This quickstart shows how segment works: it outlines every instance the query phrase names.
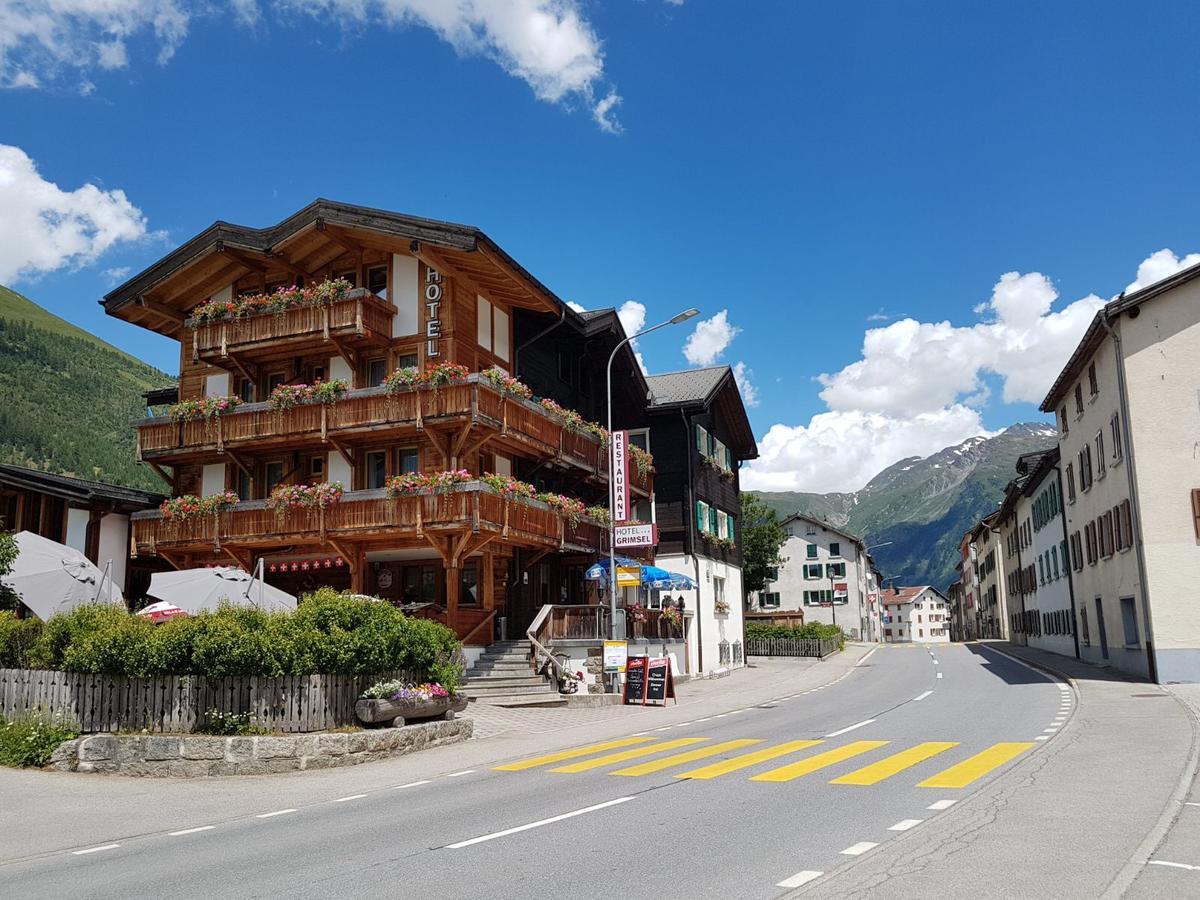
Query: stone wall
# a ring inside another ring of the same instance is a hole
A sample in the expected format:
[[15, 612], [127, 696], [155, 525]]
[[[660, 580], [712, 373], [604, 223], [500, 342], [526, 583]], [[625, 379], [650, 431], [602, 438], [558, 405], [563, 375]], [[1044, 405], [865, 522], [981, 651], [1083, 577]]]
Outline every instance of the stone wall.
[[61, 771], [160, 777], [190, 777], [220, 775], [258, 775], [346, 766], [393, 757], [440, 745], [460, 742], [471, 738], [474, 723], [468, 718], [448, 721], [434, 721], [405, 726], [340, 733], [221, 737], [194, 735], [88, 735], [63, 743], [53, 754], [49, 767]]

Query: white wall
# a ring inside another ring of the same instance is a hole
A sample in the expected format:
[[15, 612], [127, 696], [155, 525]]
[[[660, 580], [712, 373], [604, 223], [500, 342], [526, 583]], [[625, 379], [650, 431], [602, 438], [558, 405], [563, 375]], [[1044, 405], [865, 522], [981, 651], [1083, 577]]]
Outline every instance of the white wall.
[[[1046, 631], [1043, 613], [1066, 612], [1069, 620], [1071, 608], [1071, 593], [1069, 577], [1069, 560], [1059, 559], [1058, 577], [1053, 577], [1053, 566], [1050, 571], [1050, 577], [1043, 583], [1040, 578], [1035, 592], [1023, 595], [1024, 609], [1038, 613], [1040, 634], [1026, 634], [1026, 640], [1029, 646], [1068, 656], [1075, 657], [1075, 641], [1071, 634], [1051, 634]], [[1032, 546], [1021, 550], [1021, 564], [1026, 567], [1032, 564], [1039, 575], [1038, 558], [1047, 556], [1052, 548], [1061, 556], [1064, 528], [1061, 508], [1059, 514], [1046, 522], [1040, 530], [1034, 530]], [[1020, 497], [1017, 507], [1019, 521], [1028, 518], [1033, 529], [1033, 506], [1038, 497], [1057, 481], [1057, 474], [1052, 468], [1030, 492], [1030, 496]], [[1021, 612], [1022, 597], [1010, 598], [1009, 613]]]
[[[688, 625], [688, 672], [708, 675], [732, 665], [722, 665], [720, 661], [720, 645], [723, 640], [730, 645], [731, 660], [733, 642], [743, 642], [742, 572], [739, 567], [700, 556], [698, 591], [672, 591], [671, 596], [684, 596], [686, 609], [694, 613]], [[667, 570], [696, 578], [696, 569], [693, 557], [681, 555], [661, 556], [655, 558], [655, 564]], [[725, 578], [724, 595], [729, 607], [728, 614], [718, 616], [715, 612], [715, 578]], [[743, 645], [743, 657], [740, 666], [745, 664]]]
[[345, 380], [347, 384], [352, 386], [354, 383], [354, 374], [349, 365], [344, 358], [339, 355], [331, 358], [327, 368], [330, 380]]
[[225, 474], [226, 468], [224, 464], [208, 464], [203, 467], [203, 472], [201, 490], [202, 496], [208, 496], [225, 490]]
[[108, 514], [101, 518], [97, 565], [102, 571], [108, 560], [112, 559], [112, 582], [119, 588], [124, 590], [127, 564], [130, 555], [129, 530], [129, 516], [117, 514]]
[[67, 508], [67, 520], [66, 545], [86, 554], [86, 534], [90, 513], [87, 509]]
[[340, 452], [330, 451], [327, 456], [326, 469], [328, 482], [341, 482], [347, 491], [353, 488], [353, 472], [351, 466]]
[[229, 396], [231, 392], [230, 381], [230, 376], [228, 373], [207, 376], [205, 383], [205, 395], [211, 397]]
[[393, 318], [392, 337], [411, 336], [419, 331], [419, 321], [420, 303], [418, 277], [418, 260], [410, 256], [394, 254], [392, 269], [393, 286], [390, 300], [398, 309], [397, 315]]

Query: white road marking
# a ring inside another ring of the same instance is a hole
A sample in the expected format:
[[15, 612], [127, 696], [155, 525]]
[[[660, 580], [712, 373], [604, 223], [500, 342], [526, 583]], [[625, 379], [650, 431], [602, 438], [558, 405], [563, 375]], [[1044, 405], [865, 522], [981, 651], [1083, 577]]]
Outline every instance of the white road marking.
[[1200, 802], [1185, 801], [1183, 805], [1194, 806], [1200, 806]]
[[859, 842], [841, 851], [842, 855], [848, 855], [855, 856], [860, 855], [878, 846], [878, 843], [868, 842]]
[[928, 690], [912, 699], [915, 701], [919, 701], [924, 699], [932, 694], [932, 690]]
[[938, 672], [936, 676], [938, 679], [942, 679], [943, 678], [943, 674], [940, 672]]
[[888, 830], [900, 832], [909, 830], [922, 822], [924, 820], [910, 819], [905, 819], [890, 827]]
[[430, 780], [426, 779], [395, 786], [393, 789], [401, 790], [430, 783]]
[[119, 848], [120, 844], [114, 843], [81, 850], [73, 851], [73, 855], [82, 855]]
[[851, 731], [870, 724], [877, 720], [872, 718], [833, 732], [824, 736], [827, 738], [831, 738], [836, 737]]
[[561, 821], [633, 800], [633, 796], [626, 796], [556, 816], [452, 844], [447, 845], [447, 849], [459, 849]]
[[939, 662], [935, 657], [932, 661], [934, 665], [939, 665]]
[[477, 770], [471, 769], [448, 774], [446, 777], [452, 778], [474, 773]]
[[726, 714], [728, 715], [733, 715], [745, 711], [745, 709], [737, 709], [730, 712]]
[[936, 811], [945, 810], [957, 802], [953, 799], [944, 799], [935, 802], [926, 808], [929, 810]]
[[171, 832], [169, 832], [169, 836], [181, 836], [215, 829], [215, 826], [207, 825]]
[[854, 667], [858, 667], [863, 665], [866, 661], [879, 647], [874, 647], [857, 662]]
[[256, 818], [264, 819], [281, 815], [293, 813], [298, 811], [294, 808], [285, 809], [257, 815]]
[[1150, 865], [1156, 865], [1183, 869], [1193, 871], [1200, 871], [1200, 865], [1193, 865], [1160, 860], [1151, 860], [1147, 862]]
[[367, 794], [356, 794], [337, 799], [333, 802], [341, 803], [363, 798], [367, 796]]
[[1049, 740], [1049, 736], [1042, 734], [1044, 735], [1039, 735], [1034, 738], [1035, 741], [1045, 741]]
[[718, 714], [713, 717], [714, 718], [722, 718], [726, 716], [728, 714], [723, 713], [722, 714]]
[[803, 870], [775, 885], [782, 888], [793, 888], [801, 886], [825, 874], [821, 871], [807, 870]]
[[1050, 727], [1045, 729], [1044, 729], [1043, 733], [1048, 734], [1052, 734], [1060, 730], [1056, 727]]
[[701, 723], [709, 721], [713, 717], [706, 717], [696, 720], [697, 723]]

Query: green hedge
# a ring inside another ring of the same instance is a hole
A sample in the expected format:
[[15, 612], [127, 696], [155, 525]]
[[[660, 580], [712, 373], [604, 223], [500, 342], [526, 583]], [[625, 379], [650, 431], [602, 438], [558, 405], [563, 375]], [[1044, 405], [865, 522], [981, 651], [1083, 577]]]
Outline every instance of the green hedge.
[[143, 677], [160, 675], [249, 676], [276, 676], [310, 674], [367, 674], [407, 669], [418, 680], [436, 681], [453, 690], [461, 682], [462, 671], [457, 652], [460, 644], [452, 631], [437, 622], [407, 617], [389, 604], [359, 600], [326, 588], [304, 597], [295, 613], [267, 613], [254, 609], [223, 607], [215, 612], [174, 619], [158, 626], [114, 606], [85, 606], [35, 625], [16, 620], [11, 613], [0, 613], [0, 665]]
[[840, 627], [817, 622], [807, 623], [801, 626], [782, 626], [748, 622], [745, 627], [745, 636], [747, 640], [778, 639], [839, 640], [839, 647], [844, 643], [845, 637]]

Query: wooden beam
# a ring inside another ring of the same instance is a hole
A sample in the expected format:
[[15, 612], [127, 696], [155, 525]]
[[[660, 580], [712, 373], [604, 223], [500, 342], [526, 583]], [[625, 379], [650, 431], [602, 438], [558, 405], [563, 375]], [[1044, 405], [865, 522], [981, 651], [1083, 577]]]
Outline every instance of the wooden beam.
[[228, 354], [227, 358], [237, 371], [257, 388], [257, 384], [259, 379], [257, 366], [244, 363], [233, 354]]
[[459, 468], [458, 463], [459, 454], [465, 442], [470, 435], [472, 428], [472, 422], [467, 422], [460, 430], [457, 437], [448, 438], [448, 443], [450, 447], [450, 468]]
[[461, 269], [453, 264], [438, 252], [426, 244], [413, 240], [410, 244], [410, 251], [412, 255], [440, 273], [444, 277], [449, 277], [457, 280], [475, 294], [490, 297], [492, 292], [484, 289], [471, 277]]
[[523, 568], [527, 571], [531, 569], [534, 565], [551, 552], [551, 550], [557, 548], [543, 548], [530, 556], [526, 561], [525, 559]]
[[351, 467], [353, 469], [356, 464], [353, 452], [340, 440], [330, 435], [328, 438], [329, 443], [337, 450]]
[[224, 451], [237, 468], [243, 472], [253, 481], [255, 476], [252, 467], [248, 466], [235, 452], [226, 448]]
[[349, 551], [336, 539], [329, 538], [328, 542], [339, 554], [343, 558], [353, 574], [359, 565], [359, 560], [356, 554]]
[[240, 555], [226, 545], [222, 545], [222, 551], [225, 553], [243, 569], [249, 573], [253, 567], [249, 555], [243, 556]]
[[266, 275], [268, 270], [267, 260], [253, 258], [239, 250], [220, 244], [217, 252], [247, 270]]
[[356, 373], [358, 369], [358, 356], [356, 352], [345, 344], [340, 338], [331, 335], [330, 339], [338, 351], [339, 355], [343, 358], [350, 367], [352, 371]]
[[182, 325], [185, 319], [185, 315], [180, 311], [155, 300], [149, 299], [142, 295], [135, 300], [136, 305], [164, 318], [178, 325]]
[[175, 488], [175, 479], [172, 475], [168, 475], [158, 464], [150, 460], [144, 460], [145, 464], [149, 466], [156, 474], [163, 479], [173, 491]]
[[319, 219], [316, 224], [317, 229], [328, 239], [348, 252], [361, 256], [364, 251], [364, 246], [350, 235], [345, 232], [339, 227], [330, 225]]
[[182, 566], [169, 552], [160, 550], [156, 551], [156, 555], [163, 559], [176, 570], [182, 569]]
[[498, 269], [503, 272], [517, 284], [530, 298], [535, 306], [557, 312], [558, 308], [549, 296], [528, 286], [525, 277], [521, 276], [512, 265], [488, 248], [482, 241], [478, 248], [478, 252]]
[[472, 533], [468, 531], [462, 533], [454, 544], [454, 548], [451, 555], [451, 565], [456, 568], [458, 567], [462, 554], [471, 538]]

